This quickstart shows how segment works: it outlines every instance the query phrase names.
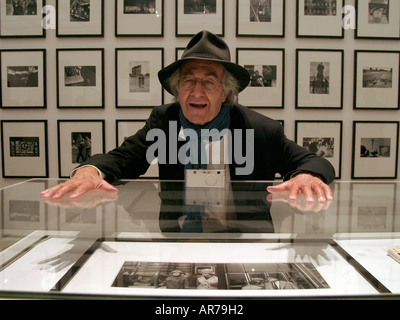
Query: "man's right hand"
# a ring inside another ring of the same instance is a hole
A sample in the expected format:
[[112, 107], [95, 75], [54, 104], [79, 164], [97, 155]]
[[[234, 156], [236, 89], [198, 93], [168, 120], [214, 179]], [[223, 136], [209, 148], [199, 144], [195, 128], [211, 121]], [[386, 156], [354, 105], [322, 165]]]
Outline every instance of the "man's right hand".
[[67, 194], [71, 193], [70, 199], [75, 199], [92, 190], [101, 190], [114, 193], [118, 193], [118, 190], [106, 181], [100, 177], [98, 171], [93, 167], [88, 166], [77, 169], [73, 177], [65, 182], [43, 191], [41, 193], [42, 198], [47, 199], [60, 199]]

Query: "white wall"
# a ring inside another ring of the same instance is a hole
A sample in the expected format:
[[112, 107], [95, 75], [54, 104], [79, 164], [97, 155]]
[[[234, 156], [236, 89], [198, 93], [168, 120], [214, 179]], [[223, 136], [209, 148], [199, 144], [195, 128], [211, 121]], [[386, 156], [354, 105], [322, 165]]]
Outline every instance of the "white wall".
[[[115, 147], [115, 119], [146, 119], [151, 109], [115, 109], [115, 48], [126, 47], [164, 47], [164, 64], [167, 65], [175, 60], [175, 47], [185, 47], [189, 38], [175, 38], [175, 0], [164, 0], [165, 9], [164, 16], [164, 38], [128, 37], [116, 38], [114, 34], [114, 1], [105, 0], [105, 29], [104, 38], [57, 38], [54, 30], [48, 30], [46, 38], [42, 39], [0, 39], [0, 49], [19, 49], [32, 48], [47, 49], [47, 109], [20, 110], [16, 109], [0, 109], [0, 119], [5, 120], [33, 119], [48, 120], [49, 168], [50, 177], [58, 178], [57, 120], [64, 119], [105, 119], [106, 147], [107, 151]], [[354, 30], [345, 31], [345, 39], [316, 39], [296, 38], [296, 0], [286, 0], [286, 38], [236, 38], [236, 0], [225, 0], [225, 40], [231, 47], [232, 60], [236, 61], [235, 48], [285, 48], [285, 109], [256, 109], [261, 113], [280, 120], [284, 120], [285, 132], [289, 138], [294, 139], [295, 131], [295, 120], [343, 120], [342, 180], [351, 180], [352, 132], [352, 121], [357, 120], [386, 121], [399, 120], [399, 111], [383, 110], [353, 110], [353, 80], [354, 50], [400, 50], [399, 41], [387, 40], [354, 40]], [[56, 48], [97, 48], [101, 47], [105, 48], [105, 108], [92, 110], [84, 109], [56, 109]], [[344, 49], [344, 105], [343, 110], [303, 110], [295, 109], [295, 76], [296, 72], [295, 57], [297, 48], [314, 49]], [[5, 179], [0, 176], [0, 187], [14, 183], [21, 179]], [[47, 0], [47, 4], [55, 6], [55, 0]], [[346, 4], [354, 5], [355, 0], [347, 0]], [[165, 96], [165, 102], [170, 101], [170, 96]]]

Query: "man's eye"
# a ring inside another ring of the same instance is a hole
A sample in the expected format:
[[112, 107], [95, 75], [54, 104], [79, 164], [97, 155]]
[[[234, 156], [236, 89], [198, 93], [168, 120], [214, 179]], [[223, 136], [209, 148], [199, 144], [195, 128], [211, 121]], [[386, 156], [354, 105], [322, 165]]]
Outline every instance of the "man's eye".
[[212, 79], [204, 79], [203, 82], [205, 86], [211, 86], [211, 87], [216, 85], [216, 81]]

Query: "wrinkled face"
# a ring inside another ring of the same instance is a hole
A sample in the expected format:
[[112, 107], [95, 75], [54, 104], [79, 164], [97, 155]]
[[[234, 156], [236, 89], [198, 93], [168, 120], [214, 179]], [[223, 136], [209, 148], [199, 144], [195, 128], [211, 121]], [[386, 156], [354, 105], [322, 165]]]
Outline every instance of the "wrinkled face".
[[222, 104], [226, 99], [221, 82], [223, 81], [224, 70], [223, 66], [218, 63], [198, 60], [190, 60], [183, 63], [181, 69], [181, 80], [186, 76], [192, 76], [197, 79], [210, 79], [210, 81], [215, 81], [219, 83], [216, 89], [211, 91], [203, 88], [201, 81], [196, 82], [193, 88], [189, 89], [186, 89], [182, 81], [179, 82], [178, 95], [178, 99], [184, 115], [192, 124], [203, 125], [214, 119], [220, 111]]

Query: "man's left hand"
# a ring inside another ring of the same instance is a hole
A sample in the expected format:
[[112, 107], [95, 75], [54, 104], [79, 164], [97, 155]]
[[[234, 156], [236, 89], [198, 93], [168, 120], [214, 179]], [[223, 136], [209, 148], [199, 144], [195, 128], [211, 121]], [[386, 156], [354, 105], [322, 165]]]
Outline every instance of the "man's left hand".
[[328, 200], [333, 200], [333, 194], [330, 187], [326, 184], [319, 178], [307, 173], [300, 173], [289, 180], [275, 186], [271, 186], [267, 188], [267, 191], [271, 193], [278, 193], [288, 191], [290, 200], [296, 200], [299, 193], [303, 193], [307, 202], [313, 202], [314, 198], [313, 194], [315, 193], [317, 197], [320, 202], [325, 202]]

